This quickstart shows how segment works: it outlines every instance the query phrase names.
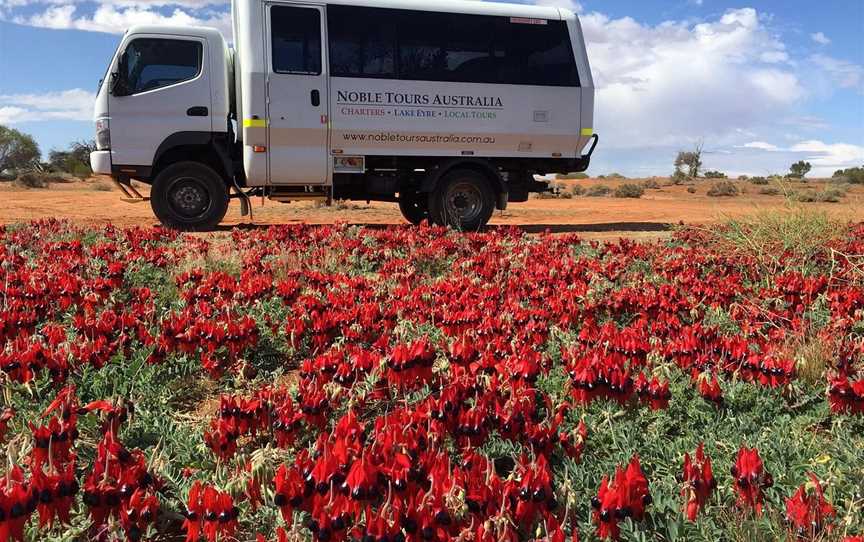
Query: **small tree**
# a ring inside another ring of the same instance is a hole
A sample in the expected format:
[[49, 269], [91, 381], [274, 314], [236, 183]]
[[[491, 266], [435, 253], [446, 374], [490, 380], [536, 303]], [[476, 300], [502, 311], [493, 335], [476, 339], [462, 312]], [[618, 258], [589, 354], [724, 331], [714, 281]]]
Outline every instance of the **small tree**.
[[39, 148], [32, 136], [23, 133], [17, 130], [0, 125], [0, 174], [26, 168], [38, 161], [40, 154]]
[[700, 171], [702, 166], [703, 143], [699, 142], [696, 146], [693, 151], [683, 151], [679, 152], [675, 160], [674, 164], [676, 172], [680, 172], [686, 170], [687, 175], [692, 178], [698, 177]]
[[811, 164], [808, 162], [802, 160], [791, 165], [789, 177], [801, 179], [805, 177], [806, 175], [812, 168]]
[[55, 171], [69, 173], [81, 177], [89, 177], [92, 173], [89, 157], [90, 153], [96, 150], [95, 142], [91, 141], [79, 141], [71, 144], [69, 149], [64, 151], [56, 150], [50, 151], [48, 165]]

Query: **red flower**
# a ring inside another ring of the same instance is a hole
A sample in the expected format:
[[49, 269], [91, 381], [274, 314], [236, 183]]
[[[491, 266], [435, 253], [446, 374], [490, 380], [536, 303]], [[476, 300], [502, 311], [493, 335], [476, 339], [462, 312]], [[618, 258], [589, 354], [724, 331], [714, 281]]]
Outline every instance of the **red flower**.
[[698, 387], [700, 395], [705, 399], [719, 406], [723, 404], [723, 397], [722, 390], [719, 384], [716, 373], [712, 373], [708, 374], [703, 374], [699, 376], [699, 382]]
[[815, 539], [825, 528], [831, 529], [830, 521], [837, 515], [832, 505], [825, 499], [819, 479], [811, 472], [809, 476], [812, 483], [812, 493], [807, 490], [806, 484], [799, 487], [792, 497], [786, 499], [786, 517], [795, 531], [795, 535], [799, 538]]
[[187, 534], [186, 538], [187, 542], [196, 542], [202, 534], [208, 542], [231, 538], [238, 527], [239, 510], [233, 503], [231, 496], [227, 493], [221, 492], [210, 486], [203, 486], [197, 480], [190, 489], [183, 527]]
[[746, 509], [754, 509], [757, 515], [761, 516], [762, 510], [763, 490], [773, 485], [773, 477], [764, 470], [764, 465], [757, 449], [750, 449], [742, 447], [738, 452], [735, 464], [731, 467], [731, 473], [735, 481], [734, 485], [738, 498], [738, 505]]
[[632, 517], [634, 521], [643, 521], [645, 514], [645, 507], [651, 504], [652, 500], [647, 481], [641, 468], [638, 456], [634, 456], [625, 470], [619, 466], [616, 470], [614, 480], [610, 483], [608, 476], [604, 476], [597, 494], [591, 501], [594, 520], [598, 525], [598, 537], [604, 538], [618, 539], [620, 533], [619, 522], [625, 518]]
[[700, 443], [697, 448], [692, 461], [689, 453], [685, 453], [682, 478], [683, 482], [681, 493], [685, 501], [684, 508], [687, 518], [691, 521], [695, 521], [699, 511], [703, 508], [716, 488], [717, 484], [712, 472], [711, 459], [704, 454], [704, 444]]

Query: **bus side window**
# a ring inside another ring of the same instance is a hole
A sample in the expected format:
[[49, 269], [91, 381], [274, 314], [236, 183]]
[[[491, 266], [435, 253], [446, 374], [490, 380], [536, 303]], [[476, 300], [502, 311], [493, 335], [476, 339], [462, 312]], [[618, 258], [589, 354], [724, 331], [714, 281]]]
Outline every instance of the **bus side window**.
[[154, 38], [139, 38], [134, 40], [126, 48], [127, 63], [127, 73], [125, 74], [129, 92], [134, 94], [153, 90], [196, 78], [201, 70], [203, 45], [198, 41]]
[[272, 6], [271, 11], [272, 55], [273, 71], [277, 73], [305, 75], [321, 75], [321, 24], [320, 13], [317, 9], [283, 6]]

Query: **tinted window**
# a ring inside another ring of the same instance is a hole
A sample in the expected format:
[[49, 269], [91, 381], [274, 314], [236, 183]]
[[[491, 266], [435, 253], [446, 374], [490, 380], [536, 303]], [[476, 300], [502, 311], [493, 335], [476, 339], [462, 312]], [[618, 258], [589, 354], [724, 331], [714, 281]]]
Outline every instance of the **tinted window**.
[[377, 10], [344, 6], [329, 6], [328, 11], [328, 26], [330, 65], [332, 76], [394, 78], [396, 74], [396, 19], [392, 10]]
[[132, 41], [126, 49], [125, 56], [126, 79], [131, 93], [139, 93], [167, 86], [195, 78], [200, 73], [203, 45], [196, 41], [162, 39], [156, 38], [140, 38]]
[[566, 23], [562, 21], [528, 20], [502, 17], [345, 6], [328, 6], [328, 17], [331, 71], [334, 76], [391, 78], [411, 80], [562, 86], [579, 86], [579, 79]]
[[494, 18], [481, 16], [438, 13], [411, 12], [405, 11], [399, 23], [399, 43], [400, 79], [470, 82], [496, 82], [493, 57], [493, 29]]
[[499, 80], [504, 83], [515, 84], [565, 86], [579, 86], [579, 81], [570, 39], [566, 24], [562, 21], [547, 21], [543, 24], [515, 22], [507, 18], [499, 18], [496, 25], [496, 56], [500, 55], [499, 68]]
[[321, 73], [321, 35], [320, 12], [316, 9], [292, 7], [274, 6], [271, 10], [272, 54], [273, 70], [278, 73], [317, 75]]

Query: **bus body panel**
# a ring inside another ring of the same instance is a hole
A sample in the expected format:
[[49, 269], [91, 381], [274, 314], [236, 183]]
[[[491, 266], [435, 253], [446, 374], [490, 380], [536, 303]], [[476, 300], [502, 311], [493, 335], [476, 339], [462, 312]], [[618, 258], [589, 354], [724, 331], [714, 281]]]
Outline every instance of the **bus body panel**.
[[[520, 21], [566, 21], [579, 78], [579, 86], [558, 86], [406, 80], [408, 79], [330, 76], [319, 90], [326, 93], [316, 114], [329, 130], [324, 154], [331, 157], [348, 156], [534, 158], [579, 158], [590, 136], [594, 89], [578, 19], [571, 12], [555, 8], [458, 0], [435, 1], [399, 0], [333, 0], [325, 2], [293, 1], [233, 0], [237, 85], [238, 137], [242, 142], [246, 186], [332, 183], [333, 165], [329, 158], [327, 170], [316, 177], [311, 173], [322, 166], [303, 164], [293, 172], [290, 163], [313, 151], [304, 145], [289, 149], [297, 140], [290, 125], [289, 111], [309, 108], [307, 96], [288, 91], [287, 80], [292, 76], [274, 73], [268, 6], [320, 6], [326, 19], [329, 5], [516, 18]], [[325, 74], [331, 63], [325, 22], [322, 29], [321, 62]], [[255, 148], [266, 148], [268, 152], [254, 152]], [[302, 85], [303, 77], [295, 78]]]
[[524, 157], [547, 156], [576, 157], [579, 138], [580, 108], [580, 88], [503, 85], [350, 78], [333, 78], [331, 82], [332, 125], [331, 142], [332, 150], [340, 154], [377, 155]]

